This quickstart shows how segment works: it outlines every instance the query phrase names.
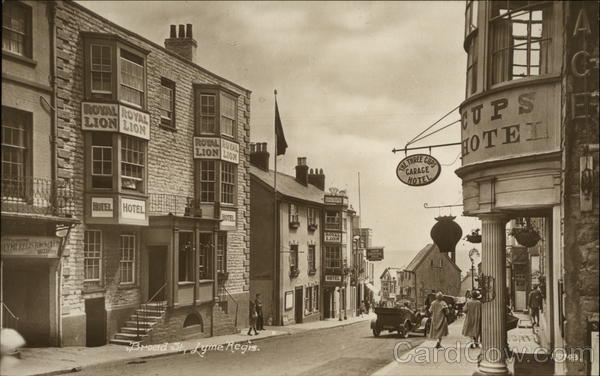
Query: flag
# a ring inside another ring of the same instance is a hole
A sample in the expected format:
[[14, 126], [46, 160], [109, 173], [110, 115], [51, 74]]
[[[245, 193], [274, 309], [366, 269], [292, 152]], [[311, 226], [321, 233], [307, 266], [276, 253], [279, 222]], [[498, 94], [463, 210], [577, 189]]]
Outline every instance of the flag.
[[287, 144], [283, 130], [279, 113], [278, 109], [277, 100], [275, 100], [275, 129], [276, 141], [275, 139], [276, 145], [276, 156], [285, 154], [288, 145]]

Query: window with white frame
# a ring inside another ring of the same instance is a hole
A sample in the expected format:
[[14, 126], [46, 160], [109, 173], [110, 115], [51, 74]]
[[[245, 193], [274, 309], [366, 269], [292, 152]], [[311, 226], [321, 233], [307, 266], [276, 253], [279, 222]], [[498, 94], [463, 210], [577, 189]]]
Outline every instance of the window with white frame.
[[292, 223], [297, 223], [299, 222], [298, 211], [298, 207], [294, 204], [290, 204], [288, 205], [289, 213], [289, 222]]
[[200, 194], [201, 202], [215, 202], [215, 196], [216, 174], [215, 170], [216, 166], [216, 162], [212, 160], [199, 160], [200, 171], [199, 175], [200, 183]]
[[309, 271], [313, 271], [316, 270], [316, 255], [315, 257], [316, 250], [316, 246], [313, 244], [309, 245], [308, 246], [308, 251], [307, 255], [308, 267]]
[[120, 284], [135, 284], [136, 258], [136, 236], [132, 234], [128, 234], [126, 235], [120, 235], [120, 253], [121, 255], [119, 267], [120, 275]]
[[312, 312], [312, 287], [307, 287], [305, 288], [304, 303], [304, 308], [306, 312]]
[[112, 188], [113, 171], [112, 134], [104, 132], [93, 132], [91, 138], [92, 141], [91, 150], [92, 167], [91, 165], [92, 185], [93, 188]]
[[31, 157], [31, 149], [29, 139], [31, 135], [32, 118], [32, 114], [24, 111], [2, 106], [2, 136], [1, 140], [2, 168], [2, 195], [10, 197], [26, 197], [27, 178], [31, 175], [29, 165]]
[[172, 81], [165, 78], [161, 78], [161, 84], [159, 88], [159, 97], [160, 101], [159, 104], [161, 116], [161, 124], [167, 127], [174, 128], [175, 126], [175, 83]]
[[223, 273], [227, 271], [226, 259], [227, 259], [227, 232], [219, 232], [217, 236], [216, 258], [216, 262], [217, 272]]
[[86, 230], [84, 234], [84, 281], [101, 281], [102, 261], [102, 232], [99, 230]]
[[340, 246], [325, 246], [325, 268], [342, 268], [342, 254]]
[[3, 43], [2, 50], [18, 55], [31, 58], [32, 56], [32, 33], [31, 29], [32, 15], [32, 7], [18, 1], [3, 1], [3, 13], [2, 36]]
[[477, 78], [478, 56], [478, 36], [476, 35], [470, 39], [468, 46], [467, 65], [466, 76], [467, 80], [466, 85], [466, 96], [473, 94], [477, 91], [477, 84], [478, 86]]
[[541, 75], [552, 72], [552, 14], [553, 5], [551, 1], [519, 1], [491, 1], [490, 38], [490, 79], [492, 85], [525, 77]]
[[289, 261], [290, 266], [290, 270], [293, 271], [298, 269], [298, 245], [296, 244], [291, 244], [290, 246]]
[[236, 123], [236, 100], [230, 96], [226, 94], [221, 93], [220, 100], [220, 124], [221, 134], [223, 134], [231, 137], [235, 137]]
[[309, 207], [307, 213], [307, 221], [308, 225], [316, 225], [315, 209]]
[[332, 211], [328, 210], [325, 214], [325, 228], [330, 229], [341, 229], [341, 216], [339, 211]]
[[216, 95], [212, 94], [200, 94], [200, 134], [216, 134], [217, 125], [216, 116], [217, 103], [216, 102]]
[[313, 299], [312, 308], [313, 306], [313, 311], [318, 311], [319, 309], [319, 287], [320, 286], [317, 285], [313, 286], [313, 293], [312, 295]]
[[235, 179], [236, 165], [232, 163], [222, 161], [221, 164], [221, 203], [231, 204], [235, 204]]
[[127, 103], [140, 107], [144, 107], [145, 78], [144, 77], [144, 59], [126, 50], [122, 49], [120, 51], [120, 79], [121, 100]]
[[121, 184], [123, 189], [129, 189], [143, 192], [144, 184], [145, 152], [147, 141], [134, 137], [123, 135], [121, 137]]

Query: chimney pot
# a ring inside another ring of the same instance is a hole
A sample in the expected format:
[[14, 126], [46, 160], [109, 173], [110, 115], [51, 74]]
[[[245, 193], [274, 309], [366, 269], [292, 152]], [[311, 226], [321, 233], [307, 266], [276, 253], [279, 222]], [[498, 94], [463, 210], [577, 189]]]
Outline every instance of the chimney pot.
[[181, 39], [185, 38], [185, 26], [182, 24], [180, 24], [179, 27], [179, 36], [177, 36]]
[[306, 185], [304, 186], [308, 185], [308, 173], [309, 169], [306, 162], [306, 157], [298, 157], [297, 160], [297, 166], [295, 167], [296, 173], [296, 181], [301, 184]]
[[193, 25], [191, 24], [187, 24], [186, 27], [186, 38], [193, 38], [193, 34], [192, 29], [193, 31]]
[[267, 143], [255, 143], [253, 149], [251, 145], [250, 161], [251, 165], [259, 168], [265, 171], [269, 171], [269, 159], [270, 155], [267, 151]]
[[175, 38], [177, 37], [176, 32], [176, 25], [170, 25], [170, 38]]

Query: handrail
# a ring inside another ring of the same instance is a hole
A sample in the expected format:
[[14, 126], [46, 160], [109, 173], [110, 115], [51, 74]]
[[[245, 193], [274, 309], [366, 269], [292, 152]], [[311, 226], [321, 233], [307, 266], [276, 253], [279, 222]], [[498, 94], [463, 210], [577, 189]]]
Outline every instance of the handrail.
[[10, 309], [6, 303], [2, 302], [3, 307], [6, 308], [6, 309], [11, 316], [16, 320], [20, 320], [20, 318], [13, 313]]
[[222, 286], [221, 286], [226, 293], [229, 297], [235, 304], [236, 308], [235, 312], [235, 316], [234, 325], [236, 330], [237, 330], [238, 324], [238, 313], [239, 305], [237, 301], [229, 292], [223, 284]]
[[[167, 283], [164, 283], [150, 298], [140, 305], [136, 312], [136, 335], [138, 342], [141, 338], [140, 331], [140, 310], [141, 312], [141, 320], [144, 324], [148, 324], [148, 315], [149, 317], [148, 309], [148, 305], [151, 303], [165, 290]], [[161, 299], [160, 305], [156, 304], [155, 308], [158, 308], [161, 313], [165, 307], [165, 301]]]

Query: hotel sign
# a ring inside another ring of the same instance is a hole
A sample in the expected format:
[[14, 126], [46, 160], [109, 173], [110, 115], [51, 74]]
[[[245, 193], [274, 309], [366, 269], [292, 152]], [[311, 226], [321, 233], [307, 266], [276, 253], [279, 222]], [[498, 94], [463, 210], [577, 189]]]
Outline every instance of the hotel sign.
[[239, 164], [239, 144], [234, 142], [216, 137], [194, 137], [193, 145], [194, 157], [196, 159], [212, 159], [221, 160], [236, 164]]
[[82, 102], [81, 115], [82, 113], [82, 129], [86, 131], [94, 131], [117, 132], [148, 140], [150, 139], [150, 114], [118, 104], [108, 103]]
[[342, 243], [342, 233], [336, 232], [324, 232], [324, 241], [328, 243]]
[[325, 282], [333, 282], [338, 283], [342, 282], [342, 276], [340, 275], [325, 275]]
[[326, 204], [341, 205], [345, 205], [346, 203], [347, 197], [343, 196], [325, 195], [324, 198], [324, 203]]
[[463, 166], [482, 162], [512, 158], [560, 150], [560, 121], [559, 112], [561, 107], [559, 82], [545, 85], [534, 84], [508, 92], [502, 92], [484, 99], [470, 102], [461, 108], [461, 115], [462, 133], [461, 140], [462, 160]]
[[17, 237], [13, 236], [3, 236], [1, 240], [1, 256], [9, 258], [58, 258], [58, 252], [60, 245], [60, 239], [54, 237], [38, 236]]
[[441, 172], [441, 167], [439, 162], [432, 156], [425, 154], [416, 154], [405, 157], [397, 166], [396, 173], [400, 181], [410, 186], [422, 186], [430, 184], [438, 178]]
[[384, 259], [384, 248], [382, 247], [378, 247], [376, 248], [367, 248], [366, 255], [367, 260], [370, 261], [380, 261]]
[[146, 203], [145, 201], [126, 198], [120, 198], [120, 218], [127, 219], [145, 221], [146, 219]]
[[221, 209], [220, 212], [220, 217], [221, 221], [220, 224], [220, 228], [221, 230], [230, 229], [235, 229], [237, 225], [237, 213], [235, 210]]
[[91, 201], [91, 216], [99, 218], [113, 218], [113, 197], [92, 197], [90, 201]]

